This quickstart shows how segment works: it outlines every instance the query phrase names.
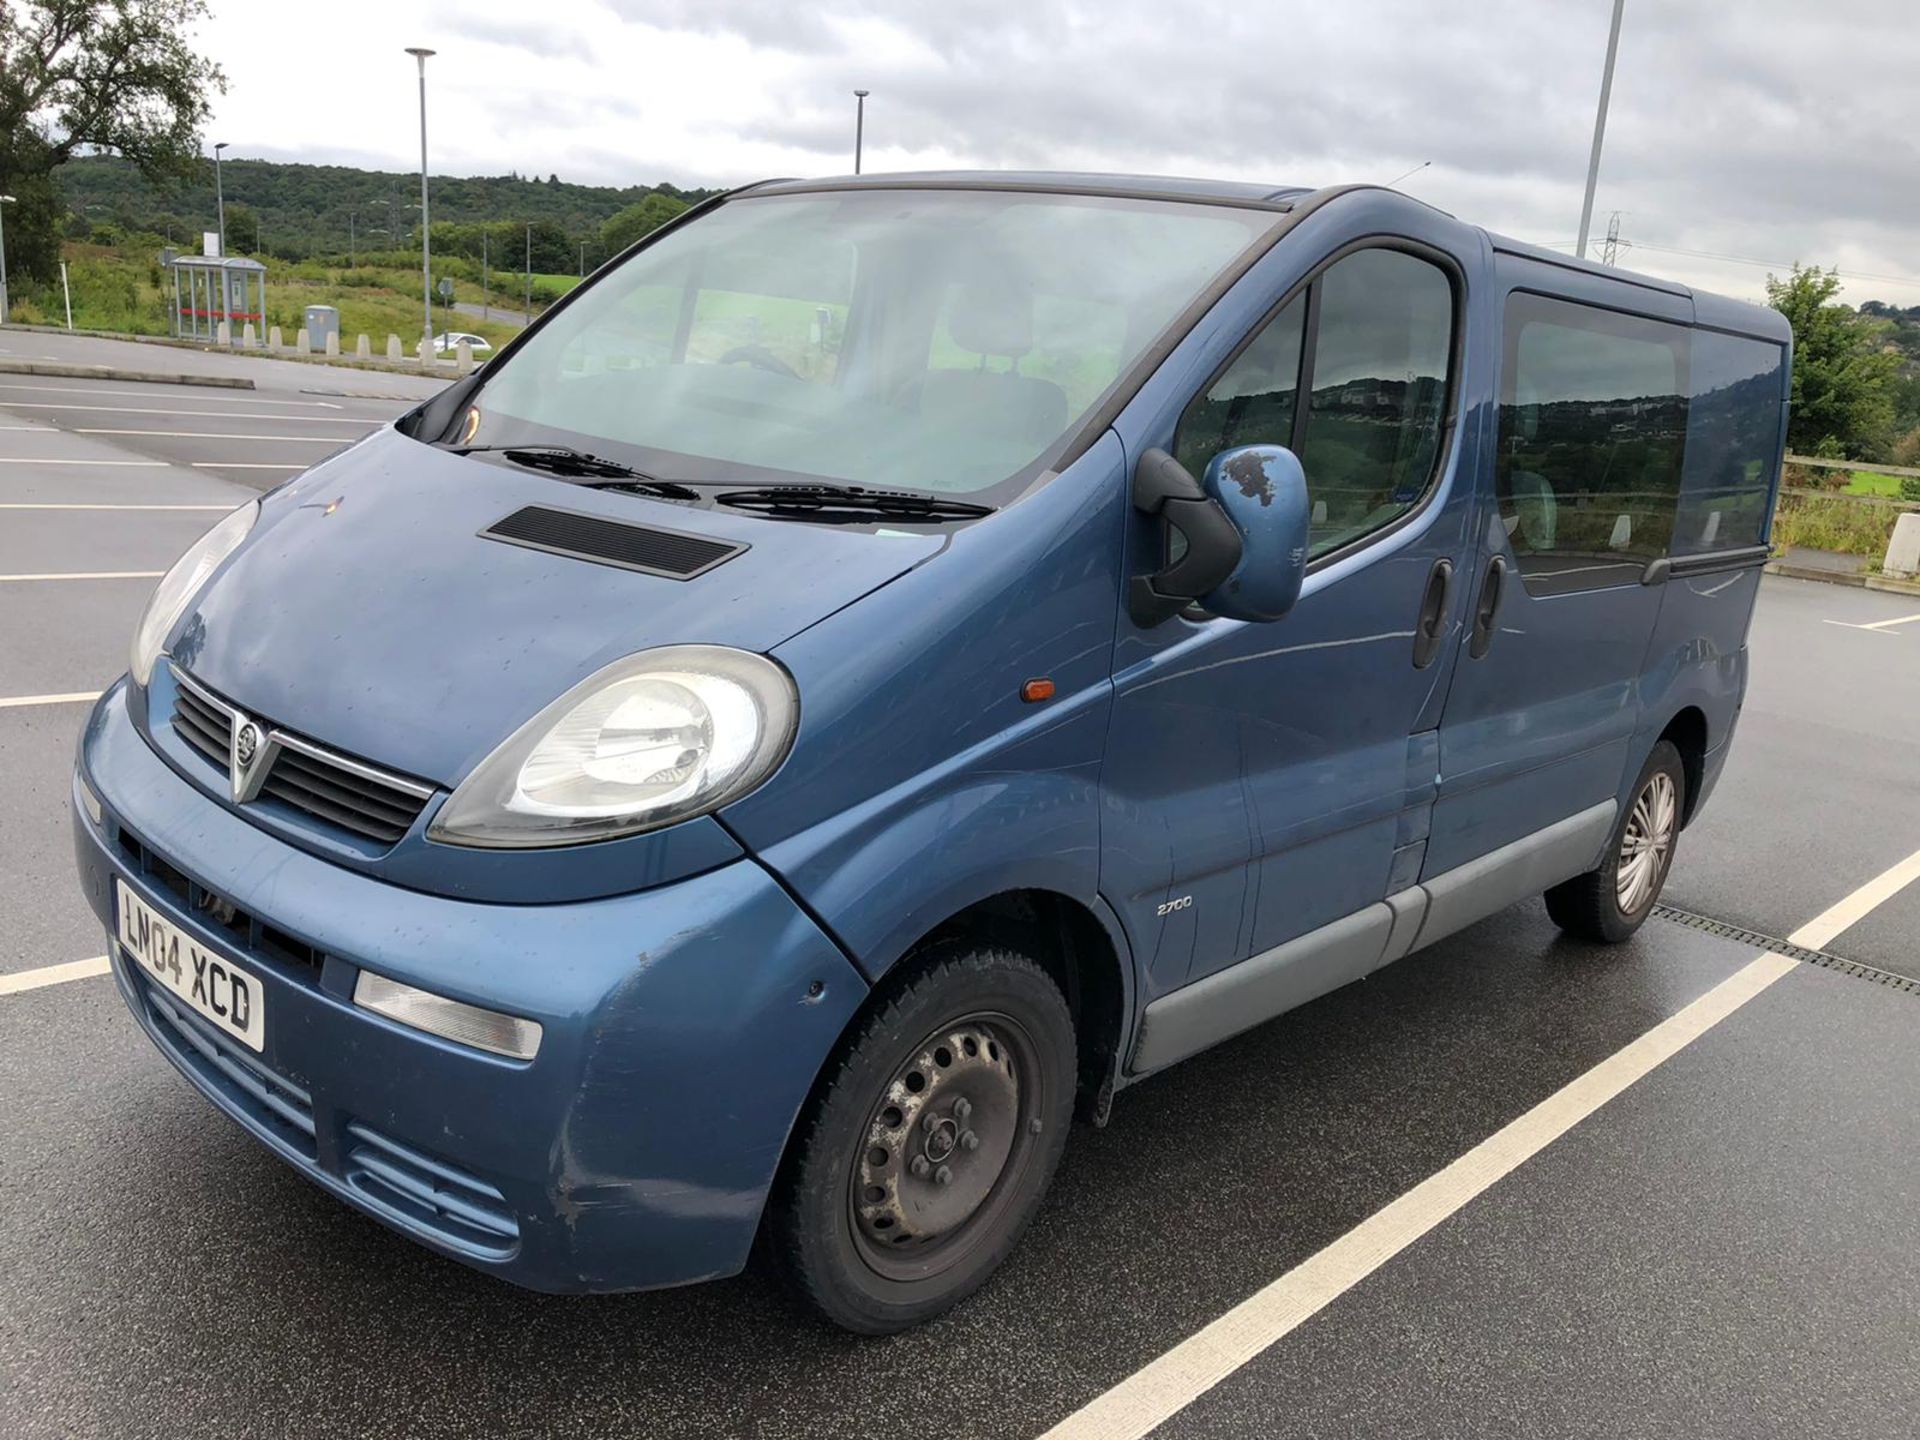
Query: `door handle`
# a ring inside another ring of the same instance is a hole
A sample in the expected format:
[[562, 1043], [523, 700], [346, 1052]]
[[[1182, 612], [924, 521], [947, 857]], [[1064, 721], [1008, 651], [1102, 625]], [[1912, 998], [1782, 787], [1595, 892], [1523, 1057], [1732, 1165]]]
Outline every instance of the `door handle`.
[[1495, 622], [1504, 587], [1507, 564], [1503, 556], [1495, 556], [1490, 561], [1477, 598], [1469, 645], [1469, 656], [1474, 659], [1482, 658], [1487, 652], [1496, 632]]
[[1451, 561], [1443, 557], [1434, 562], [1424, 592], [1414, 635], [1413, 663], [1416, 668], [1424, 669], [1436, 658], [1445, 634], [1453, 569]]

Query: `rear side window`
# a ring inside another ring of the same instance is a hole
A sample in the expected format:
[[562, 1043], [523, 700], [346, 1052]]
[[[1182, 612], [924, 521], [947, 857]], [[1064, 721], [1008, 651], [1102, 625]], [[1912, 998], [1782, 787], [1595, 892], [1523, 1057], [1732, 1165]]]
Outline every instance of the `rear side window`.
[[1672, 539], [1672, 554], [1682, 556], [1758, 545], [1764, 540], [1781, 453], [1781, 409], [1785, 388], [1785, 352], [1778, 344], [1701, 330], [1692, 337], [1692, 386], [1678, 514]]
[[1183, 415], [1176, 437], [1175, 455], [1197, 476], [1220, 451], [1253, 443], [1287, 445], [1302, 459], [1312, 510], [1310, 557], [1317, 557], [1378, 531], [1415, 507], [1425, 494], [1437, 469], [1449, 383], [1454, 324], [1454, 289], [1444, 270], [1402, 251], [1379, 248], [1359, 251], [1334, 263], [1265, 324]]
[[1554, 594], [1638, 582], [1649, 560], [1666, 555], [1675, 530], [1688, 425], [1690, 338], [1687, 328], [1516, 291], [1507, 306], [1496, 489], [1501, 517], [1529, 593]]

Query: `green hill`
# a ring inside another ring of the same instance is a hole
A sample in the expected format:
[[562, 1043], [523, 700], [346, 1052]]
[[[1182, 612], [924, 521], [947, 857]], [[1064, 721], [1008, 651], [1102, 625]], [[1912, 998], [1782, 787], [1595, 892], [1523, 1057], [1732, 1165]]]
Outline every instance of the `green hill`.
[[[222, 166], [229, 249], [289, 260], [371, 251], [417, 249], [419, 174], [229, 158]], [[607, 257], [599, 251], [599, 227], [616, 212], [657, 192], [693, 204], [715, 192], [671, 186], [594, 186], [514, 175], [431, 178], [434, 248], [478, 258], [481, 227], [488, 231], [490, 251], [515, 268], [524, 267], [528, 224], [533, 226], [533, 271], [576, 274], [583, 240], [588, 268]], [[68, 234], [72, 239], [117, 238], [100, 230], [159, 234], [186, 249], [197, 249], [200, 233], [215, 228], [216, 202], [213, 166], [208, 164], [200, 181], [157, 189], [142, 179], [132, 165], [114, 156], [92, 156], [71, 161], [54, 172], [69, 213]]]

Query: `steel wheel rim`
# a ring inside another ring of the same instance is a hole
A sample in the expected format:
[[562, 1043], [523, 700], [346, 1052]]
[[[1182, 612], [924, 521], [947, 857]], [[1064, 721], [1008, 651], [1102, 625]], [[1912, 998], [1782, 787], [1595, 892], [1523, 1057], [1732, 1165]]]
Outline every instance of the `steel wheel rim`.
[[1652, 776], [1635, 799], [1621, 842], [1616, 875], [1617, 899], [1623, 914], [1635, 914], [1650, 902], [1665, 871], [1677, 826], [1677, 789], [1671, 776], [1663, 771]]
[[[846, 1218], [856, 1252], [871, 1271], [888, 1280], [906, 1282], [930, 1278], [959, 1264], [993, 1228], [1035, 1149], [1045, 1088], [1038, 1071], [1036, 1047], [1025, 1028], [1004, 1013], [970, 1015], [937, 1028], [896, 1069], [871, 1112], [850, 1169]], [[918, 1089], [908, 1083], [917, 1072], [926, 1083]], [[943, 1184], [942, 1168], [953, 1172]]]

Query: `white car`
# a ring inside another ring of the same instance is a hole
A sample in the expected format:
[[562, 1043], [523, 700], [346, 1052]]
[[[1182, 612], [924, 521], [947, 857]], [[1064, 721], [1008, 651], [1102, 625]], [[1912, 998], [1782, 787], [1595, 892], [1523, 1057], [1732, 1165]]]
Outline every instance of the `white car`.
[[476, 334], [460, 332], [448, 332], [435, 337], [434, 346], [436, 353], [452, 356], [460, 342], [465, 341], [469, 346], [471, 354], [477, 359], [491, 354], [493, 346], [485, 338]]

